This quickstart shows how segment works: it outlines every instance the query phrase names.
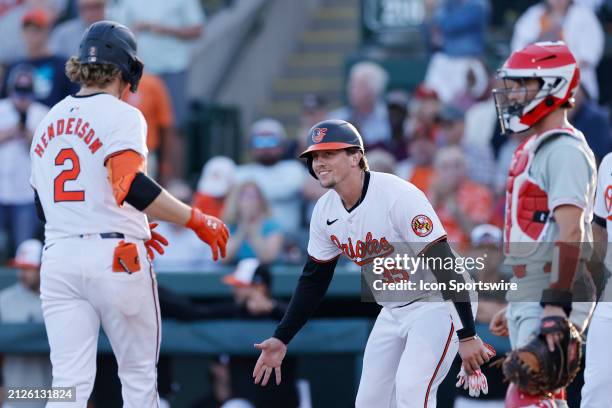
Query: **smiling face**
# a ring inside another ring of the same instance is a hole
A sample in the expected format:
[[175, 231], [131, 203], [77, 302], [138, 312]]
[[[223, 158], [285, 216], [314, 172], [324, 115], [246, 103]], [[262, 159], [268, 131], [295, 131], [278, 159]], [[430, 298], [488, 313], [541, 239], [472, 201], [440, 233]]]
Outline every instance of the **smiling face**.
[[353, 173], [357, 173], [361, 170], [359, 166], [359, 162], [362, 156], [361, 152], [351, 153], [345, 149], [339, 150], [325, 150], [312, 152], [313, 163], [312, 164], [313, 170], [318, 178], [322, 187], [327, 188], [333, 188], [339, 183], [347, 178]]

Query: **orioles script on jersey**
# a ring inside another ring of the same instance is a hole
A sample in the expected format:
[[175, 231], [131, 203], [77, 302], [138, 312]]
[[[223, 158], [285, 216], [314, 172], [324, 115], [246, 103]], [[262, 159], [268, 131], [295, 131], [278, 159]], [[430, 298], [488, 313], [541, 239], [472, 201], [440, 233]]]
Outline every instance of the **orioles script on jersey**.
[[[348, 239], [348, 243], [341, 243], [339, 239], [334, 235], [330, 236], [331, 241], [350, 259], [358, 265], [361, 266], [373, 261], [373, 259], [382, 256], [386, 256], [394, 251], [394, 247], [389, 243], [385, 237], [380, 238], [380, 240], [372, 238], [372, 232], [368, 232], [365, 237], [365, 241], [357, 240], [354, 246], [350, 237]], [[362, 259], [359, 261], [356, 259]]]
[[80, 118], [76, 118], [72, 117], [67, 119], [59, 119], [48, 126], [46, 132], [43, 132], [41, 137], [34, 150], [38, 156], [42, 158], [49, 143], [56, 137], [72, 135], [79, 137], [88, 147], [92, 154], [95, 154], [103, 144], [95, 135], [95, 130], [91, 128], [89, 122], [85, 122]]

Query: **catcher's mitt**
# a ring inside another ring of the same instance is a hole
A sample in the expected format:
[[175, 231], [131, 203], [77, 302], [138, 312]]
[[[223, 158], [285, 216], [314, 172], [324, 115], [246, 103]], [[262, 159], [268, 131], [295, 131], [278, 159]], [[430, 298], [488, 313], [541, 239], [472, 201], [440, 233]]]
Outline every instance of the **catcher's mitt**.
[[[563, 317], [547, 317], [542, 320], [540, 334], [523, 347], [513, 351], [507, 356], [503, 364], [503, 372], [506, 380], [515, 383], [521, 391], [533, 395], [544, 395], [569, 385], [573, 380], [580, 369], [580, 365], [582, 349], [582, 340], [576, 327], [567, 319]], [[561, 334], [560, 340], [555, 343], [555, 348], [553, 352], [549, 351], [546, 339], [546, 334], [555, 333]]]

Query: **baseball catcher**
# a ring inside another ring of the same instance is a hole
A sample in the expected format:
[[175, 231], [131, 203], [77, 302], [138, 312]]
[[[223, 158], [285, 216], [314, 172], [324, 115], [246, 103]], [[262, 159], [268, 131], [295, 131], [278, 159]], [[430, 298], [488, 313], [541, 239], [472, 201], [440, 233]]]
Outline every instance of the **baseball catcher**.
[[501, 84], [493, 91], [502, 133], [521, 133], [525, 135], [514, 154], [507, 183], [504, 240], [505, 263], [511, 267], [518, 290], [507, 292], [508, 307], [495, 315], [491, 323], [491, 332], [500, 335], [509, 335], [513, 351], [502, 365], [505, 376], [512, 383], [507, 392], [506, 407], [515, 408], [534, 405], [525, 401], [533, 399], [536, 406], [549, 405], [567, 407], [565, 388], [574, 378], [579, 369], [581, 353], [579, 332], [586, 328], [594, 306], [594, 287], [585, 268], [592, 248], [581, 243], [593, 242], [591, 224], [596, 175], [595, 158], [583, 134], [568, 122], [567, 111], [574, 106], [574, 96], [580, 82], [580, 69], [574, 56], [563, 42], [539, 42], [514, 52], [497, 73]]

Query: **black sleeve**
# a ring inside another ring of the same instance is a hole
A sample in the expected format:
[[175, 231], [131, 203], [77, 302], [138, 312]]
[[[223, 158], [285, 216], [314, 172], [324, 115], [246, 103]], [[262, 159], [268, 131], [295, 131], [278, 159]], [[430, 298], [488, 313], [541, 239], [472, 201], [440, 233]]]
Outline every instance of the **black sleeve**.
[[127, 195], [126, 196], [125, 201], [141, 212], [148, 207], [159, 195], [162, 191], [162, 188], [153, 180], [141, 172], [138, 172], [131, 184]]
[[600, 217], [595, 214], [593, 216], [593, 223], [594, 223], [605, 229], [607, 227], [607, 223], [605, 218]]
[[46, 220], [44, 212], [37, 190], [34, 190], [34, 196], [35, 204], [37, 215], [39, 219], [42, 223], [46, 223]]
[[327, 262], [318, 262], [310, 258], [307, 262], [299, 279], [298, 283], [287, 310], [281, 321], [278, 325], [273, 336], [287, 345], [311, 316], [317, 308], [325, 294], [331, 282], [338, 258], [337, 257]]
[[[459, 339], [470, 337], [476, 335], [474, 318], [471, 307], [470, 295], [468, 291], [455, 291], [450, 290], [441, 291], [444, 299], [452, 301], [464, 328], [457, 331]], [[456, 273], [452, 270], [442, 267], [446, 262], [431, 262], [432, 267], [432, 271], [438, 282], [443, 283], [447, 283], [447, 288], [449, 287], [448, 283], [452, 280], [459, 282], [465, 282], [463, 275]], [[446, 239], [431, 244], [424, 252], [425, 258], [441, 258], [442, 260], [450, 258], [454, 259], [455, 256]]]

